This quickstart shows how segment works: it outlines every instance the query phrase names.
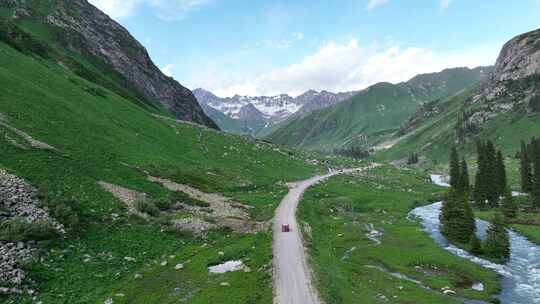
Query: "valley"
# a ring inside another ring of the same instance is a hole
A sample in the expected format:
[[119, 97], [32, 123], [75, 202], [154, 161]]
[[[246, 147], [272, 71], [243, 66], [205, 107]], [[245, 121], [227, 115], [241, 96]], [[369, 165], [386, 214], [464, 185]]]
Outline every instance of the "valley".
[[[175, 79], [182, 78], [157, 67], [152, 58], [157, 55], [135, 38], [122, 24], [139, 28], [120, 17], [110, 17], [92, 0], [0, 0], [0, 303], [97, 303], [292, 304], [404, 303], [540, 304], [538, 287], [540, 231], [540, 118], [538, 103], [540, 91], [540, 29], [519, 35], [507, 42], [493, 66], [452, 67], [394, 82], [377, 82], [357, 91], [350, 86], [332, 86], [332, 92], [315, 87], [276, 95], [217, 97], [210, 88], [190, 90]], [[473, 224], [466, 242], [457, 242], [447, 227], [462, 220], [463, 213]], [[492, 248], [509, 251], [506, 260], [488, 256]], [[166, 2], [147, 2], [138, 11], [155, 10]], [[146, 22], [165, 22], [156, 14]], [[182, 11], [204, 15], [202, 8]], [[296, 44], [304, 40], [304, 34], [295, 33]], [[324, 52], [344, 50], [332, 44]], [[323, 55], [308, 57], [310, 64]], [[187, 14], [173, 22], [186, 22]], [[297, 75], [304, 70], [294, 66]]]

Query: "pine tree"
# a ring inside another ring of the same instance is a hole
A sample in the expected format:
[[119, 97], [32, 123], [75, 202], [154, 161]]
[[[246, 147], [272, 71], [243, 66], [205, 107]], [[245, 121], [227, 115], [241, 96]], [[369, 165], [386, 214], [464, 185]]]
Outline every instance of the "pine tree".
[[534, 147], [534, 155], [533, 153], [534, 160], [534, 167], [532, 181], [532, 192], [531, 190], [532, 198], [532, 202], [534, 207], [538, 209], [540, 209], [540, 142], [535, 142]]
[[502, 203], [502, 212], [506, 219], [507, 218], [513, 218], [517, 217], [518, 207], [513, 198], [512, 195], [511, 191], [507, 189]]
[[465, 159], [466, 158], [463, 158], [460, 165], [460, 174], [459, 191], [460, 191], [465, 194], [468, 199], [470, 192], [470, 182], [468, 169], [468, 165]]
[[470, 253], [476, 256], [479, 256], [483, 254], [483, 251], [481, 242], [479, 238], [475, 235], [474, 234], [471, 238], [470, 245]]
[[451, 149], [450, 162], [450, 186], [455, 190], [459, 192], [460, 180], [461, 179], [460, 174], [460, 169], [459, 156], [456, 148], [455, 147]]
[[496, 172], [495, 175], [496, 177], [497, 197], [499, 197], [505, 194], [507, 189], [507, 182], [506, 167], [504, 161], [504, 157], [501, 151], [497, 152], [495, 167]]
[[520, 167], [521, 180], [521, 188], [524, 193], [531, 193], [532, 189], [532, 172], [530, 155], [528, 147], [523, 140], [521, 143], [520, 160], [521, 169]]
[[489, 227], [487, 232], [487, 236], [483, 246], [484, 252], [487, 256], [500, 261], [504, 262], [508, 260], [510, 256], [510, 244], [508, 231], [506, 229], [506, 225], [502, 216], [497, 213], [494, 217]]
[[465, 244], [469, 243], [472, 235], [474, 234], [475, 228], [474, 215], [468, 201], [462, 193], [458, 193], [455, 188], [450, 188], [445, 201], [444, 201], [440, 216], [440, 232], [450, 241]]
[[490, 208], [497, 208], [499, 203], [499, 192], [497, 180], [498, 180], [497, 174], [498, 170], [496, 151], [493, 142], [488, 141], [484, 151], [485, 155], [485, 161], [486, 169], [484, 179], [487, 198]]
[[474, 200], [478, 208], [482, 209], [486, 209], [487, 192], [486, 186], [486, 168], [485, 151], [484, 153], [485, 147], [481, 141], [477, 141], [477, 166], [478, 166], [476, 175], [475, 179], [474, 192]]

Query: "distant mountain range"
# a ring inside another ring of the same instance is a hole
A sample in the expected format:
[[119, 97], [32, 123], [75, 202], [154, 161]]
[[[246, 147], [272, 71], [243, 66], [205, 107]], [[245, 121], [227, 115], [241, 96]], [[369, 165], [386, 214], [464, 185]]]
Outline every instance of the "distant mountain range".
[[334, 93], [325, 91], [319, 92], [312, 90], [306, 92], [300, 96], [294, 97], [284, 94], [273, 96], [260, 96], [256, 97], [248, 96], [236, 96], [228, 98], [221, 98], [208, 91], [201, 89], [196, 89], [193, 92], [199, 103], [207, 115], [213, 119], [223, 131], [240, 134], [247, 134], [255, 136], [259, 136], [272, 127], [288, 119], [293, 116], [297, 117], [301, 117], [313, 111], [325, 108], [334, 105], [351, 97], [359, 92]]
[[399, 131], [401, 126], [411, 114], [423, 105], [434, 100], [450, 96], [473, 86], [490, 75], [491, 67], [480, 67], [475, 69], [463, 68], [447, 69], [437, 73], [419, 75], [406, 82], [396, 84], [386, 83], [379, 83], [357, 93], [353, 97], [332, 106], [313, 111], [300, 117], [296, 117], [278, 125], [266, 138], [275, 143], [315, 150], [328, 151], [338, 148], [363, 147], [368, 148], [386, 138]]

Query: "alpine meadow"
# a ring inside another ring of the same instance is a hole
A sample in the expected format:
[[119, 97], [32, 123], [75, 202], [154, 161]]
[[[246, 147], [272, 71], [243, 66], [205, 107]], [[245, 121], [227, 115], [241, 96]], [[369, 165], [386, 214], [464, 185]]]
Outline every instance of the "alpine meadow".
[[510, 3], [506, 1], [353, 1], [129, 0], [0, 0], [0, 304], [90, 303], [117, 304], [187, 303], [192, 304], [376, 304], [391, 303], [540, 304], [540, 28], [540, 2], [533, 0]]

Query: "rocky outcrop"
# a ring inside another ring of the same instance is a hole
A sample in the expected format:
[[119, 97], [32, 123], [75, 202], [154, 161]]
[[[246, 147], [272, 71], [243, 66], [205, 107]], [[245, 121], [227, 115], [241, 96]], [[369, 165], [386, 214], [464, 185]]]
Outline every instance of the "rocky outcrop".
[[490, 108], [484, 110], [495, 113], [504, 112], [513, 110], [522, 109], [529, 111], [534, 111], [536, 107], [535, 105], [540, 95], [540, 88], [537, 84], [540, 79], [540, 29], [517, 36], [504, 45], [497, 60], [496, 64], [489, 78], [483, 85], [479, 94], [474, 97], [473, 102], [483, 101], [488, 103]]
[[525, 78], [532, 75], [540, 74], [540, 30], [536, 30], [531, 32], [520, 35], [514, 38], [505, 44], [497, 60], [494, 70], [490, 77], [490, 84], [492, 85], [509, 80], [516, 80]]
[[[46, 221], [52, 224], [59, 234], [65, 233], [64, 227], [53, 219], [35, 196], [35, 190], [23, 180], [0, 169], [0, 224], [8, 220], [16, 218], [20, 219], [30, 224], [42, 221]], [[21, 266], [21, 264], [33, 258], [33, 255], [37, 249], [37, 242], [32, 240], [15, 242], [4, 241], [0, 240], [0, 286], [4, 284], [11, 286], [15, 286], [20, 287], [25, 278], [25, 273]], [[16, 293], [21, 291], [17, 288], [0, 287], [0, 293]]]
[[152, 61], [146, 50], [126, 29], [89, 3], [85, 0], [53, 1], [48, 5], [52, 7], [44, 13], [42, 1], [32, 0], [0, 0], [0, 4], [18, 7], [15, 19], [31, 15], [36, 20], [62, 29], [56, 41], [63, 48], [82, 54], [96, 57], [112, 68], [122, 76], [148, 101], [159, 107], [163, 107], [180, 120], [190, 121], [211, 127], [217, 128], [213, 121], [207, 117], [197, 102], [191, 91], [161, 72]]

